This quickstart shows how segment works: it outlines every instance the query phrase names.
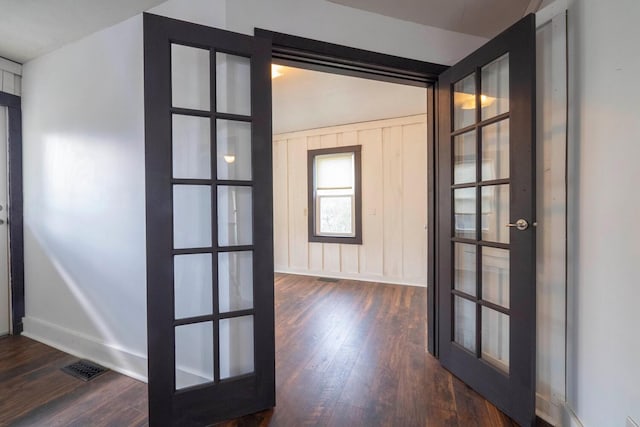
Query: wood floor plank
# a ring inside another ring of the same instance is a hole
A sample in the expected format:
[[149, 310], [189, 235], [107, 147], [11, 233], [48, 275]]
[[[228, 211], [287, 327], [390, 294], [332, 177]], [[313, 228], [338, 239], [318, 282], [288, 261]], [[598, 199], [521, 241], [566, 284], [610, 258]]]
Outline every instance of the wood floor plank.
[[[275, 276], [276, 372], [277, 408], [215, 425], [219, 427], [384, 426], [423, 427], [514, 426], [511, 420], [445, 370], [426, 352], [427, 296], [425, 288], [343, 280], [328, 282], [312, 277], [279, 274]], [[0, 426], [143, 426], [147, 424], [147, 385], [112, 371], [86, 383], [63, 373], [59, 369], [76, 358], [24, 337], [0, 338]]]

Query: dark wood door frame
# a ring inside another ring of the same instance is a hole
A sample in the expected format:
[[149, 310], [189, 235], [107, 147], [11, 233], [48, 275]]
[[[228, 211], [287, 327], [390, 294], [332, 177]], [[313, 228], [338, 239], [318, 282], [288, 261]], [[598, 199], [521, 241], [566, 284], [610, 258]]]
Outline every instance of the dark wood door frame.
[[437, 122], [436, 97], [438, 76], [450, 67], [448, 66], [364, 50], [256, 28], [254, 32], [255, 36], [270, 40], [272, 47], [272, 59], [274, 63], [317, 71], [422, 87], [427, 89], [427, 154], [428, 194], [427, 224], [428, 232], [427, 252], [428, 314], [428, 351], [438, 358], [438, 331], [436, 271], [437, 255], [436, 199], [437, 177], [437, 146], [436, 142]]
[[22, 126], [21, 97], [0, 91], [0, 106], [5, 106], [8, 110], [8, 198], [8, 207], [7, 224], [9, 228], [9, 252], [10, 256], [9, 275], [11, 294], [11, 333], [16, 336], [23, 332], [23, 324], [22, 320], [25, 314], [24, 277], [24, 253], [23, 230], [23, 189], [22, 166]]

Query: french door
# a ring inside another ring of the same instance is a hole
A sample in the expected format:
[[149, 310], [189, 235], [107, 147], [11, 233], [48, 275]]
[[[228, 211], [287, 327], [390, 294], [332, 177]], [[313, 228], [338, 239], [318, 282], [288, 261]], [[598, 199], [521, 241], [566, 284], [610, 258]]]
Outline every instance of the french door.
[[535, 18], [529, 15], [445, 72], [439, 78], [438, 101], [438, 259], [439, 358], [445, 367], [523, 426], [532, 424], [535, 416], [535, 342], [536, 338], [535, 245], [535, 120]]
[[151, 426], [178, 425], [198, 426], [259, 411], [275, 405], [272, 204], [270, 43], [261, 39], [152, 15], [144, 14], [147, 277], [149, 400], [149, 418]]

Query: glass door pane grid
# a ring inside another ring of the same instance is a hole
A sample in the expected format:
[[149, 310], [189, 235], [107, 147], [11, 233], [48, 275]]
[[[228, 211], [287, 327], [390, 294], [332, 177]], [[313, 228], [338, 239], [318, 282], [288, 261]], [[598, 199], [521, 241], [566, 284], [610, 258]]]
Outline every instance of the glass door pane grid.
[[[476, 340], [475, 351], [476, 358], [482, 360], [482, 307], [488, 307], [509, 316], [510, 310], [482, 299], [482, 246], [509, 249], [509, 244], [484, 241], [482, 239], [482, 188], [493, 185], [509, 184], [510, 179], [499, 179], [482, 182], [482, 128], [508, 118], [511, 114], [507, 112], [482, 121], [482, 106], [481, 67], [477, 67], [475, 71], [475, 124], [456, 130], [452, 119], [451, 124], [450, 143], [452, 147], [455, 143], [455, 137], [475, 130], [476, 146], [476, 172], [475, 182], [451, 185], [452, 196], [455, 189], [468, 188], [475, 188], [476, 193], [475, 220], [475, 239], [455, 237], [455, 217], [452, 223], [451, 236], [452, 246], [451, 244], [452, 260], [455, 255], [454, 242], [466, 243], [476, 245], [476, 297], [455, 289], [452, 282], [451, 286], [451, 294], [452, 314], [455, 309], [455, 296], [461, 297], [474, 303], [476, 309], [475, 336]], [[454, 183], [454, 168], [451, 167], [451, 183]], [[455, 200], [453, 196], [451, 210], [453, 217]], [[454, 326], [451, 338], [452, 343], [457, 344], [453, 335], [455, 330]], [[451, 118], [454, 114], [454, 103], [452, 98]], [[453, 167], [454, 163], [454, 150], [452, 150], [451, 163]], [[453, 262], [451, 278], [455, 275]], [[457, 345], [462, 349], [471, 352], [463, 346]], [[450, 93], [454, 94], [453, 85]]]
[[[217, 112], [216, 97], [216, 50], [209, 48], [210, 64], [210, 111], [176, 107], [171, 104], [169, 110], [171, 114], [177, 114], [185, 116], [206, 117], [210, 119], [210, 167], [211, 179], [174, 178], [173, 166], [171, 172], [171, 185], [192, 185], [211, 186], [211, 240], [214, 246], [201, 248], [188, 248], [172, 249], [173, 256], [179, 255], [212, 253], [212, 301], [213, 313], [209, 315], [198, 316], [176, 319], [174, 314], [174, 327], [213, 321], [213, 345], [214, 381], [193, 387], [202, 387], [220, 382], [220, 320], [235, 318], [245, 316], [255, 316], [255, 308], [220, 313], [219, 300], [218, 260], [217, 254], [222, 252], [253, 251], [255, 245], [218, 246], [218, 222], [217, 199], [216, 195], [218, 187], [222, 185], [229, 186], [253, 187], [253, 181], [233, 180], [218, 179], [217, 162], [217, 119], [223, 119], [252, 123], [252, 116]], [[193, 388], [189, 387], [174, 391], [180, 393]], [[253, 195], [252, 191], [252, 210], [253, 208]], [[172, 192], [172, 206], [174, 201]]]

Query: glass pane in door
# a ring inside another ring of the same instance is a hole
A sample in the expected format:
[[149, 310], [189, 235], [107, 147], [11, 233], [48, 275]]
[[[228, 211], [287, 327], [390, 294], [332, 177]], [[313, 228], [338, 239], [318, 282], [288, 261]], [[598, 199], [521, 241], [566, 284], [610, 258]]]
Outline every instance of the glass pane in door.
[[251, 187], [229, 186], [218, 186], [217, 197], [218, 221], [218, 242], [219, 246], [234, 246], [251, 245], [253, 241], [252, 231], [253, 227], [252, 214], [253, 204]]
[[254, 351], [253, 316], [242, 316], [228, 319], [222, 319], [220, 322], [220, 378], [224, 379], [254, 372]]
[[476, 93], [475, 74], [472, 74], [454, 84], [453, 113], [453, 129], [455, 130], [464, 128], [473, 124], [476, 122]]
[[214, 381], [213, 366], [213, 321], [204, 322], [178, 326], [175, 329], [175, 377], [177, 390], [192, 386]]
[[476, 181], [476, 165], [477, 161], [476, 154], [476, 133], [475, 130], [454, 137], [454, 184], [469, 183]]
[[455, 189], [453, 193], [454, 203], [454, 236], [463, 238], [476, 239], [476, 188], [474, 187], [469, 188]]
[[216, 106], [217, 112], [235, 114], [248, 116], [251, 115], [251, 62], [249, 58], [218, 52], [216, 54]]
[[477, 246], [472, 244], [454, 243], [454, 288], [472, 296], [476, 296], [476, 266], [477, 262], [476, 251]]
[[253, 308], [253, 253], [250, 251], [239, 251], [237, 252], [222, 252], [218, 254], [218, 276], [219, 310], [222, 313]]
[[509, 187], [508, 183], [501, 185], [495, 185], [485, 186], [481, 188], [482, 204], [482, 239], [486, 241], [504, 243], [509, 243], [509, 236], [510, 228], [506, 227], [509, 222], [509, 206], [510, 202]]
[[509, 309], [509, 297], [510, 293], [509, 284], [510, 276], [509, 263], [510, 261], [509, 250], [489, 247], [482, 247], [482, 299]]
[[501, 121], [482, 127], [482, 180], [485, 181], [509, 178], [509, 118]]
[[481, 118], [484, 120], [509, 111], [509, 55], [506, 54], [483, 67], [481, 73]]
[[211, 209], [211, 186], [205, 185], [173, 185], [173, 217], [174, 249], [209, 247], [211, 246], [211, 226], [212, 222]]
[[203, 49], [190, 47], [176, 44], [171, 44], [171, 71], [172, 105], [174, 107], [208, 111], [210, 110], [210, 51]]
[[212, 258], [211, 254], [206, 253], [204, 254], [191, 254], [174, 256], [174, 299], [175, 319], [179, 319], [204, 315], [209, 315], [213, 313], [212, 302], [212, 291], [213, 287], [212, 274]]
[[466, 299], [454, 295], [454, 341], [470, 351], [475, 353], [476, 349], [476, 304]]
[[173, 114], [172, 123], [172, 166], [174, 178], [187, 179], [211, 179], [211, 161], [210, 157], [211, 147], [211, 134], [210, 119], [205, 117], [178, 115]]
[[245, 122], [217, 119], [217, 139], [216, 143], [217, 155], [217, 178], [223, 180], [241, 180], [248, 181], [252, 179], [251, 168], [252, 164], [251, 151], [251, 123]]
[[495, 367], [505, 372], [509, 373], [509, 344], [510, 340], [509, 333], [509, 316], [487, 307], [482, 307], [482, 347], [481, 358]]

